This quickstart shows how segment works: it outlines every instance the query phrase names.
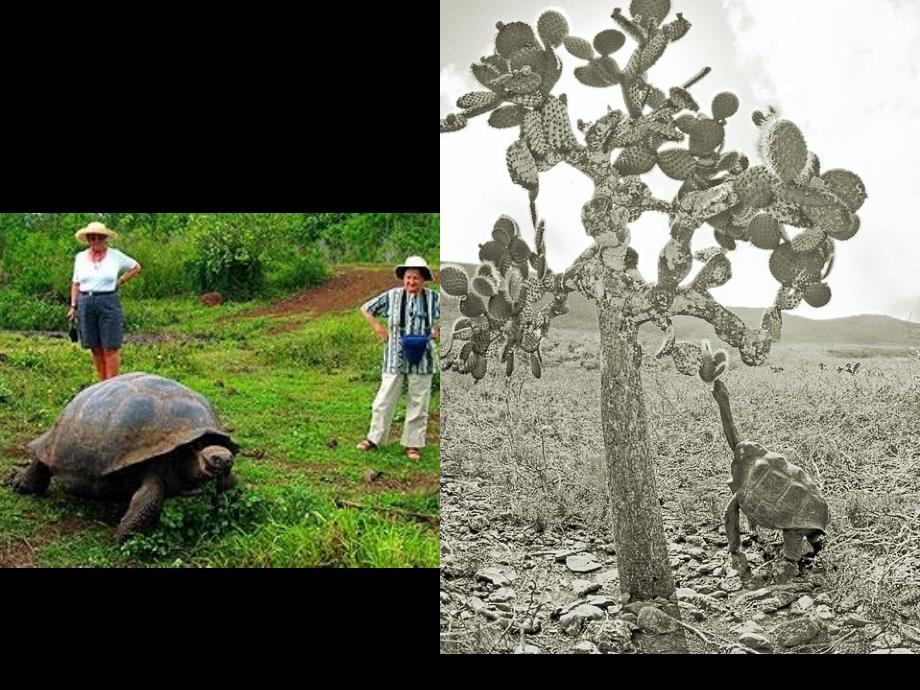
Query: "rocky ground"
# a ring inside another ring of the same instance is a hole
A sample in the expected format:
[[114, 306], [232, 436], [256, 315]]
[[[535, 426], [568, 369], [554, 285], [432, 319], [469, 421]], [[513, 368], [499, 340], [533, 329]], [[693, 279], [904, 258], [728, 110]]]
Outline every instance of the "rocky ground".
[[546, 532], [512, 523], [510, 516], [495, 515], [492, 488], [483, 478], [454, 475], [446, 465], [441, 478], [442, 515], [441, 520], [440, 636], [441, 652], [570, 653], [629, 653], [661, 650], [655, 639], [683, 630], [689, 651], [709, 653], [920, 653], [920, 628], [912, 618], [874, 621], [854, 595], [829, 590], [820, 557], [800, 574], [790, 572], [772, 560], [779, 544], [779, 533], [763, 531], [758, 542], [745, 535], [743, 543], [753, 574], [744, 581], [730, 563], [724, 529], [702, 524], [697, 527], [675, 519], [665, 519], [671, 563], [677, 587], [675, 600], [631, 601], [619, 592], [616, 549], [607, 536], [573, 524], [562, 531]]

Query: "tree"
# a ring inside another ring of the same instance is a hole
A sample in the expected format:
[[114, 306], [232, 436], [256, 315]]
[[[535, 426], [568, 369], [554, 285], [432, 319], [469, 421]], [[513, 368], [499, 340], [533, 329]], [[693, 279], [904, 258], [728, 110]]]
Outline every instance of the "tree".
[[[551, 10], [541, 15], [535, 30], [525, 22], [498, 23], [494, 54], [471, 66], [472, 74], [488, 90], [464, 94], [456, 104], [461, 110], [440, 120], [441, 133], [462, 130], [472, 118], [489, 113], [489, 125], [518, 131], [505, 156], [511, 180], [528, 192], [536, 246], [528, 246], [515, 219], [502, 215], [494, 225], [491, 241], [480, 246], [480, 265], [470, 277], [460, 267], [444, 266], [440, 275], [444, 293], [460, 298], [461, 318], [452, 326], [452, 342], [464, 342], [451, 366], [481, 381], [497, 351], [508, 377], [522, 358], [537, 379], [543, 370], [540, 346], [553, 318], [567, 311], [567, 295], [575, 290], [596, 302], [601, 340], [602, 420], [621, 590], [640, 600], [671, 596], [674, 591], [651, 457], [640, 374], [642, 355], [637, 336], [640, 325], [650, 321], [665, 334], [656, 357], [671, 357], [679, 373], [692, 375], [724, 365], [722, 355], [676, 340], [671, 317], [685, 314], [707, 321], [750, 367], [762, 364], [781, 331], [783, 310], [793, 310], [802, 301], [819, 308], [831, 299], [826, 279], [833, 265], [835, 240], [849, 240], [860, 226], [856, 213], [866, 198], [864, 185], [853, 172], [836, 169], [821, 173], [818, 158], [808, 150], [800, 128], [773, 111], [753, 113], [762, 164], [751, 166], [745, 154], [724, 150], [725, 124], [740, 106], [734, 93], [719, 93], [712, 101], [710, 114], [704, 114], [688, 90], [709, 72], [708, 67], [666, 93], [648, 82], [647, 72], [671, 44], [686, 35], [691, 25], [681, 14], [666, 24], [670, 0], [631, 0], [629, 18], [616, 8], [611, 17], [619, 28], [601, 31], [590, 41], [570, 35], [564, 16]], [[582, 224], [595, 243], [561, 274], [548, 269], [545, 245], [546, 228], [537, 211], [540, 175], [563, 162], [589, 177], [595, 192], [582, 208]], [[780, 286], [758, 329], [751, 330], [708, 292], [731, 279], [729, 253], [742, 241], [769, 252], [769, 269]], [[573, 132], [565, 95], [551, 93], [564, 68], [556, 52], [561, 47], [585, 62], [573, 70], [581, 84], [595, 88], [620, 87], [626, 110], [611, 110], [593, 122], [577, 121], [584, 143]], [[630, 224], [649, 211], [667, 214], [671, 234], [658, 257], [657, 281], [647, 281], [637, 269], [638, 254], [630, 245]], [[656, 198], [640, 177], [657, 166], [667, 176], [683, 183], [672, 201]], [[718, 246], [692, 252], [692, 235], [706, 223], [713, 227]], [[625, 43], [627, 34], [637, 44], [623, 69], [612, 57]], [[696, 260], [703, 266], [687, 281]]]

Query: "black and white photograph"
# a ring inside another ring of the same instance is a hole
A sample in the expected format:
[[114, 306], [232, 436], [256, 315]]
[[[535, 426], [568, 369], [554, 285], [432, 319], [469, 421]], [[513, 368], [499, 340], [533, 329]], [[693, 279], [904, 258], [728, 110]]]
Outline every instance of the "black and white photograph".
[[920, 246], [914, 227], [920, 127], [920, 7], [906, 2], [705, 0], [539, 1], [440, 1], [440, 276], [443, 318], [441, 397], [440, 648], [441, 654], [912, 654], [920, 652]]

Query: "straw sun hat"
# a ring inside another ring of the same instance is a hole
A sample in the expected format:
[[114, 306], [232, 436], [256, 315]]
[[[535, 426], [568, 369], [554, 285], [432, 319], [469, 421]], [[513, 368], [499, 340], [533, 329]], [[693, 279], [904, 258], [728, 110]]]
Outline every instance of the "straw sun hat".
[[75, 234], [75, 238], [79, 241], [85, 244], [89, 244], [87, 239], [87, 235], [94, 234], [105, 235], [114, 240], [118, 236], [116, 232], [107, 228], [102, 222], [94, 221], [79, 230]]
[[421, 272], [425, 280], [430, 281], [432, 280], [432, 274], [424, 258], [417, 256], [409, 256], [406, 260], [404, 264], [396, 267], [395, 272], [397, 278], [402, 279], [404, 274], [407, 269], [419, 269]]

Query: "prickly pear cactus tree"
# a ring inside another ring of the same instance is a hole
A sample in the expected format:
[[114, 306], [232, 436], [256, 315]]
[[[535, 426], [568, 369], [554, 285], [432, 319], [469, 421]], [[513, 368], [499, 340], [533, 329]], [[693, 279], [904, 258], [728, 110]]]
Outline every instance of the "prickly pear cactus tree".
[[[867, 196], [859, 176], [841, 169], [823, 171], [798, 126], [774, 112], [753, 112], [753, 123], [759, 130], [756, 165], [740, 152], [725, 150], [725, 126], [739, 110], [739, 99], [730, 92], [719, 93], [706, 110], [695, 101], [689, 89], [710, 71], [707, 67], [665, 91], [648, 82], [647, 72], [691, 27], [681, 13], [669, 21], [670, 0], [632, 0], [628, 16], [618, 7], [612, 13], [614, 28], [603, 29], [590, 40], [570, 35], [564, 16], [547, 10], [534, 27], [524, 22], [498, 23], [494, 52], [470, 67], [484, 89], [460, 97], [457, 111], [440, 120], [441, 133], [462, 130], [476, 117], [487, 116], [488, 125], [510, 132], [505, 157], [510, 178], [528, 193], [536, 246], [528, 246], [515, 219], [502, 215], [494, 224], [491, 240], [480, 246], [480, 264], [470, 276], [460, 267], [442, 266], [442, 291], [460, 299], [461, 316], [452, 328], [453, 368], [480, 381], [493, 366], [510, 375], [516, 367], [527, 367], [537, 379], [544, 369], [539, 347], [554, 317], [566, 312], [567, 295], [576, 290], [596, 303], [601, 337], [602, 415], [621, 589], [636, 598], [668, 597], [674, 590], [659, 506], [639, 370], [643, 355], [636, 335], [641, 324], [651, 322], [664, 334], [656, 357], [670, 358], [679, 372], [712, 381], [725, 368], [725, 353], [676, 339], [671, 319], [678, 314], [706, 320], [746, 365], [762, 365], [781, 331], [783, 311], [796, 308], [803, 299], [815, 308], [827, 304], [832, 294], [827, 279], [833, 264], [835, 242], [849, 239], [859, 230], [858, 210]], [[591, 179], [595, 191], [582, 207], [582, 225], [595, 243], [563, 272], [550, 271], [545, 253], [546, 229], [537, 209], [541, 174], [564, 163]], [[732, 278], [731, 252], [746, 241], [762, 251], [779, 286], [757, 329], [751, 329], [709, 294]], [[565, 95], [552, 92], [563, 70], [562, 53], [575, 58], [574, 76], [586, 87], [619, 90], [625, 109], [610, 109], [595, 121], [572, 123]], [[637, 270], [637, 253], [630, 246], [630, 224], [648, 211], [666, 215], [670, 232], [658, 258], [657, 275], [650, 281]], [[656, 167], [682, 185], [672, 200], [658, 199], [639, 177]], [[717, 246], [691, 251], [694, 232], [708, 224], [714, 229]], [[627, 36], [634, 44], [622, 67], [616, 56], [627, 48]], [[695, 261], [702, 265], [691, 281]]]

